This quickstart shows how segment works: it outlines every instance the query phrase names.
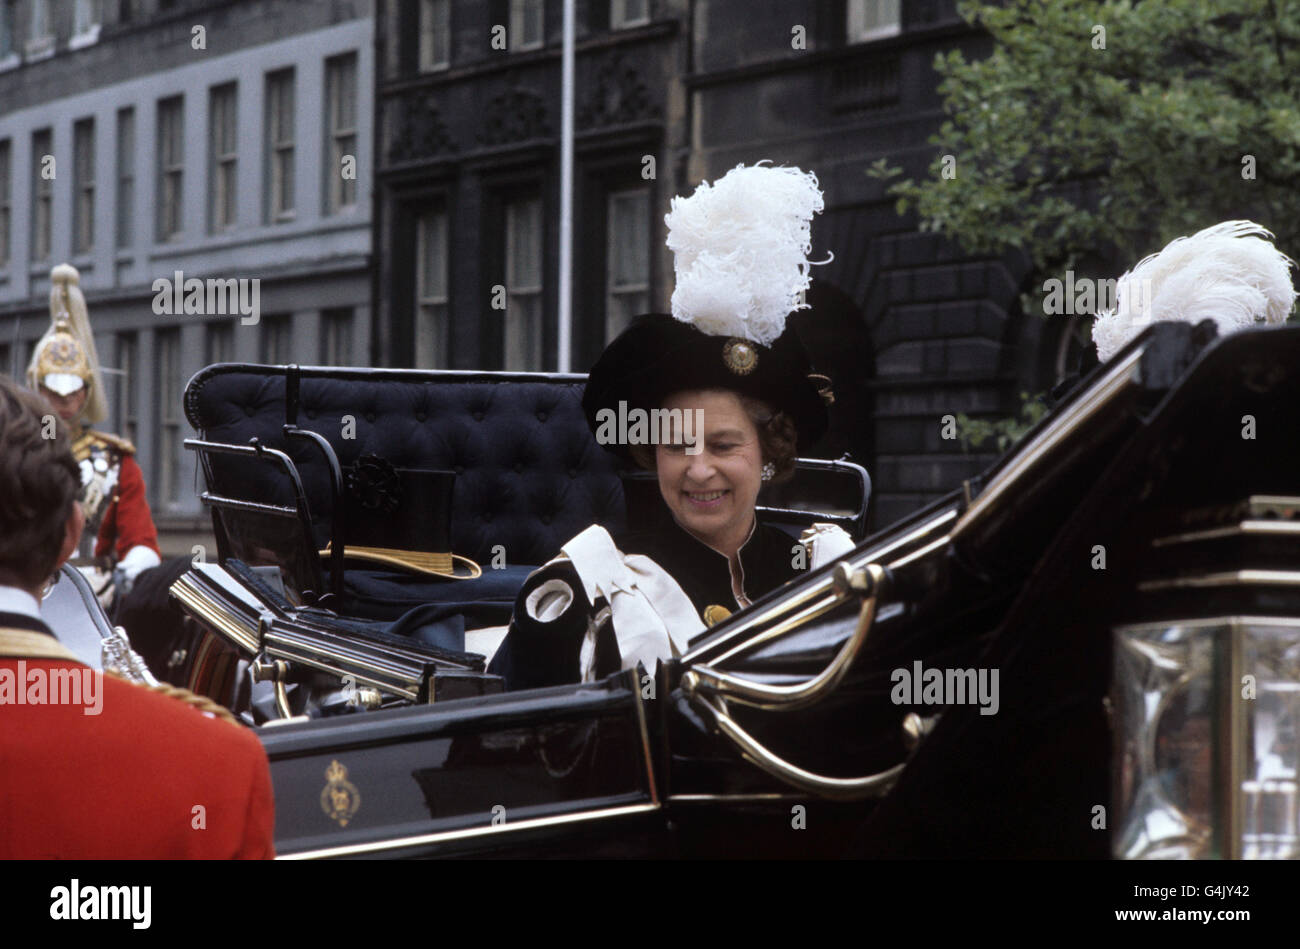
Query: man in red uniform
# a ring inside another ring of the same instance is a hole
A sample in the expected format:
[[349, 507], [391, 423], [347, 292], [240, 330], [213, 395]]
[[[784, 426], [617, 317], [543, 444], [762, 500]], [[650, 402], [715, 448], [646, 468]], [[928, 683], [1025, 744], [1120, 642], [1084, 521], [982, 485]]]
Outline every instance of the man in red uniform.
[[79, 465], [82, 488], [80, 498], [87, 524], [77, 565], [85, 568], [100, 567], [101, 575], [89, 577], [106, 605], [112, 599], [105, 589], [115, 568], [128, 588], [140, 573], [161, 563], [156, 531], [146, 498], [143, 475], [134, 458], [135, 447], [126, 439], [87, 427], [107, 417], [107, 407], [87, 311], [76, 269], [64, 263], [51, 270], [51, 327], [36, 346], [28, 372], [28, 384], [41, 393], [71, 430], [73, 454]]
[[57, 423], [52, 438], [48, 413], [39, 399], [0, 378], [0, 858], [122, 859], [145, 858], [267, 858], [273, 856], [273, 805], [267, 757], [254, 733], [161, 692], [89, 669], [62, 646], [39, 617], [39, 596], [49, 576], [73, 553], [84, 521], [79, 505], [80, 473], [71, 453], [67, 429]]

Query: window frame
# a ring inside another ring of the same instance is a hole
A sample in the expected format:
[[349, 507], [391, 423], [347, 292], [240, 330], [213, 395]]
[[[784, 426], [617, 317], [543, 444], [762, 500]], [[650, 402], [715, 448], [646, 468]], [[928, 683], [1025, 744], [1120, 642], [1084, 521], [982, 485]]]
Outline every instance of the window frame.
[[643, 16], [636, 18], [629, 18], [626, 11], [629, 0], [609, 0], [609, 27], [611, 31], [632, 28], [650, 23], [652, 19], [652, 0], [643, 0], [645, 12]]
[[93, 253], [95, 241], [95, 157], [96, 141], [94, 117], [86, 117], [73, 122], [73, 222], [72, 239], [74, 256], [83, 256]]
[[[359, 57], [356, 50], [328, 57], [325, 61], [325, 115], [324, 128], [327, 160], [324, 165], [323, 216], [331, 216], [352, 211], [357, 207], [357, 178], [344, 179], [341, 172], [342, 157], [351, 154], [355, 160], [359, 141]], [[340, 119], [340, 103], [347, 84], [342, 80], [350, 75], [352, 105], [350, 126], [334, 124]]]
[[[264, 147], [264, 167], [266, 172], [264, 185], [265, 223], [271, 225], [290, 222], [296, 218], [296, 67], [290, 66], [270, 71], [265, 74]], [[286, 124], [275, 121], [284, 105], [287, 100], [288, 139], [278, 138]], [[280, 94], [281, 83], [287, 92]]]
[[[49, 261], [52, 251], [53, 180], [43, 178], [41, 171], [44, 157], [53, 153], [53, 132], [51, 126], [33, 131], [31, 157], [32, 183], [30, 259], [34, 263], [43, 263]], [[43, 147], [38, 144], [38, 140], [46, 142]]]
[[[847, 45], [854, 45], [897, 36], [902, 33], [903, 9], [902, 0], [846, 0], [845, 13], [845, 35]], [[891, 3], [896, 9], [894, 19], [887, 24], [866, 29], [865, 24], [868, 18], [869, 7], [878, 14], [883, 6]], [[863, 28], [858, 30], [855, 36], [854, 28], [855, 14], [860, 15]]]
[[[117, 250], [133, 247], [135, 236], [135, 209], [136, 115], [134, 106], [125, 106], [116, 111], [115, 182], [116, 212], [114, 243]], [[124, 145], [125, 139], [129, 139], [129, 145]]]
[[0, 139], [0, 271], [6, 270], [10, 262], [12, 243], [12, 159], [13, 153], [12, 138]]
[[[524, 52], [543, 48], [546, 38], [545, 5], [544, 0], [509, 0], [508, 33], [507, 43], [509, 52]], [[521, 37], [525, 32], [530, 8], [536, 11], [538, 33], [536, 39], [531, 43], [521, 38], [517, 43], [515, 37]]]
[[[211, 86], [209, 90], [208, 135], [208, 233], [219, 234], [235, 230], [238, 221], [238, 82], [234, 80]], [[224, 127], [218, 127], [228, 108], [229, 142], [224, 139]]]
[[[545, 213], [542, 195], [536, 192], [525, 192], [509, 197], [503, 202], [504, 268], [506, 299], [502, 353], [502, 366], [508, 371], [540, 371], [546, 364], [546, 318], [545, 307], [546, 271], [546, 240]], [[521, 252], [517, 247], [519, 236], [512, 224], [519, 216], [517, 209], [527, 205], [535, 205], [537, 283], [520, 285], [515, 283], [516, 259]], [[529, 315], [517, 317], [516, 300], [528, 300], [535, 324], [535, 351], [520, 353], [521, 359], [511, 360], [513, 344], [521, 338], [519, 320], [530, 319]]]
[[[177, 242], [184, 237], [184, 95], [180, 94], [157, 100], [157, 206], [155, 226], [155, 240], [161, 244]], [[174, 135], [175, 143], [169, 140]]]
[[[652, 241], [650, 210], [653, 199], [653, 189], [648, 184], [608, 190], [605, 194], [606, 246], [605, 263], [604, 322], [605, 340], [612, 340], [628, 323], [615, 327], [610, 325], [616, 297], [626, 297], [638, 294], [644, 296], [645, 302], [639, 312], [649, 312], [653, 280], [651, 263]], [[644, 282], [616, 286], [614, 245], [616, 236], [614, 204], [617, 200], [636, 195], [642, 202], [639, 212], [640, 235], [644, 242], [643, 252], [635, 255], [644, 261]], [[628, 322], [639, 313], [633, 311], [628, 318]]]
[[[429, 73], [449, 69], [451, 65], [452, 32], [451, 27], [453, 12], [451, 0], [419, 0], [419, 8], [417, 12], [417, 73]], [[439, 44], [437, 40], [439, 25], [446, 40], [442, 44], [444, 56], [440, 59], [436, 58]], [[437, 10], [444, 11], [440, 17]]]
[[[413, 331], [413, 365], [417, 368], [449, 368], [451, 364], [450, 287], [449, 215], [446, 206], [436, 203], [415, 214], [416, 272]], [[441, 219], [441, 242], [442, 294], [430, 293], [426, 283], [428, 276], [425, 220]], [[425, 311], [439, 308], [442, 314], [433, 320], [432, 347], [427, 353], [422, 343]]]
[[[181, 504], [180, 490], [182, 479], [181, 455], [182, 445], [181, 415], [177, 407], [182, 403], [181, 332], [179, 325], [156, 329], [154, 339], [158, 412], [157, 481], [157, 496], [164, 511], [174, 509]], [[174, 343], [174, 353], [168, 351]]]

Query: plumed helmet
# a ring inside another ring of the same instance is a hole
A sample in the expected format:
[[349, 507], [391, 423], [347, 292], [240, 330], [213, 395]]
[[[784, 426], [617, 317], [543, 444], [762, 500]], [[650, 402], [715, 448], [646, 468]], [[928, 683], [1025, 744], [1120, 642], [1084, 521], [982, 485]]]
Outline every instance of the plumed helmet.
[[33, 388], [43, 385], [61, 395], [68, 395], [84, 387], [88, 388], [88, 397], [80, 416], [81, 421], [91, 424], [103, 421], [107, 416], [107, 407], [98, 359], [90, 326], [85, 300], [79, 285], [79, 273], [72, 265], [60, 264], [51, 269], [50, 328], [37, 344], [27, 372], [28, 384]]

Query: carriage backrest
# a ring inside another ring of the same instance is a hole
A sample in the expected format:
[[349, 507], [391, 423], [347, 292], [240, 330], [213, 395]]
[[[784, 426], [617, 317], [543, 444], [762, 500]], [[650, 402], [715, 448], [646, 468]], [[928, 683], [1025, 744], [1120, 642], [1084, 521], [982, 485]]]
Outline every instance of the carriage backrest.
[[[487, 566], [499, 552], [510, 564], [538, 564], [550, 559], [564, 542], [593, 522], [618, 532], [624, 525], [624, 498], [616, 458], [596, 445], [581, 409], [584, 375], [216, 364], [198, 372], [185, 390], [185, 414], [202, 439], [244, 445], [252, 438], [289, 454], [298, 466], [321, 548], [330, 539], [331, 473], [322, 452], [304, 439], [288, 439], [282, 429], [289, 422], [326, 438], [345, 469], [365, 454], [377, 454], [399, 468], [435, 468], [456, 471], [451, 538], [452, 549]], [[210, 460], [211, 490], [259, 501], [289, 502], [249, 459], [214, 455]]]

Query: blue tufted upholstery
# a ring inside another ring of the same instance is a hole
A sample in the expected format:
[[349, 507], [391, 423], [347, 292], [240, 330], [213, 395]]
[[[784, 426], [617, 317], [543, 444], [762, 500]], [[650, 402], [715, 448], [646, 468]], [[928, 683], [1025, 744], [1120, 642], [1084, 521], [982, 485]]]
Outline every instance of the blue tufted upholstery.
[[[302, 441], [285, 439], [281, 428], [287, 420], [327, 438], [345, 468], [366, 452], [380, 454], [398, 467], [448, 468], [457, 472], [452, 530], [452, 549], [488, 567], [499, 544], [509, 564], [541, 564], [556, 554], [561, 544], [593, 522], [617, 532], [624, 524], [624, 500], [616, 459], [596, 445], [581, 411], [583, 375], [323, 368], [300, 368], [297, 420], [286, 418], [286, 367], [222, 363], [202, 370], [189, 382], [185, 394], [185, 414], [201, 438], [244, 445], [254, 436], [266, 445], [286, 451], [300, 468], [320, 547], [329, 539], [330, 505], [329, 472], [321, 451]], [[266, 483], [255, 462], [236, 457], [213, 456], [213, 490], [251, 500], [289, 502]], [[343, 438], [346, 416], [355, 425], [355, 438]]]

